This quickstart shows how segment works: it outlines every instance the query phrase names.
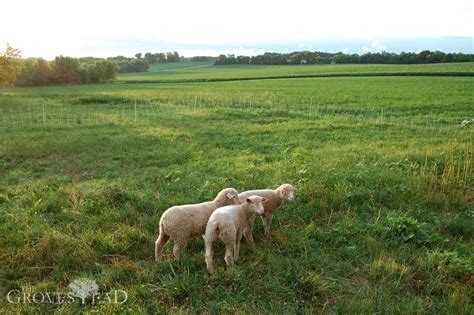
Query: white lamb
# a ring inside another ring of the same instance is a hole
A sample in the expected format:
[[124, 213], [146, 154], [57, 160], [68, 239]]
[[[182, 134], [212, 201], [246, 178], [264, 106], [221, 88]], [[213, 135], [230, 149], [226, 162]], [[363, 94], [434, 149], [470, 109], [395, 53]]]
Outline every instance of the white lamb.
[[267, 198], [256, 196], [250, 196], [244, 200], [243, 204], [223, 207], [218, 209], [212, 213], [207, 224], [204, 238], [205, 246], [205, 257], [208, 273], [212, 275], [214, 271], [213, 264], [213, 242], [219, 238], [225, 243], [225, 261], [228, 266], [232, 266], [234, 262], [238, 259], [241, 241], [245, 225], [249, 218], [256, 215], [263, 215], [264, 211], [263, 203], [267, 202]]
[[[261, 216], [263, 224], [264, 230], [264, 235], [269, 235], [270, 230], [270, 226], [273, 216], [277, 209], [282, 204], [284, 200], [292, 201], [294, 198], [294, 187], [290, 184], [284, 184], [273, 190], [269, 189], [257, 190], [253, 190], [240, 193], [239, 196], [240, 202], [242, 202], [248, 197], [253, 195], [257, 195], [268, 199], [264, 206], [264, 212], [263, 216]], [[253, 244], [254, 240], [252, 234], [253, 229], [255, 221], [255, 215], [248, 220], [244, 229], [244, 236], [247, 242]]]
[[226, 188], [219, 192], [219, 193], [213, 201], [196, 204], [175, 206], [168, 209], [161, 216], [159, 225], [160, 229], [159, 236], [155, 243], [155, 262], [160, 260], [163, 248], [170, 238], [174, 240], [173, 255], [178, 258], [185, 247], [189, 238], [194, 237], [198, 237], [204, 234], [207, 222], [211, 214], [218, 208], [229, 205], [236, 205], [240, 204], [237, 190], [230, 188]]

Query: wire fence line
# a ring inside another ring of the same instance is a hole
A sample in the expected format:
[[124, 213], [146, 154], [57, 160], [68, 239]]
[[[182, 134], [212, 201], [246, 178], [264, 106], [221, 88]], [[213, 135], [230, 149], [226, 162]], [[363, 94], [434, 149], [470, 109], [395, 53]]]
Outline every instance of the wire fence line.
[[375, 127], [392, 132], [410, 131], [415, 132], [425, 132], [429, 134], [442, 133], [454, 134], [462, 132], [471, 127], [474, 121], [467, 117], [451, 116], [429, 113], [414, 113], [393, 109], [370, 107], [363, 108], [319, 103], [311, 99], [293, 101], [283, 100], [279, 102], [257, 100], [251, 97], [225, 100], [200, 97], [196, 96], [192, 98], [183, 98], [159, 100], [138, 99], [96, 103], [76, 104], [62, 104], [42, 102], [36, 105], [18, 105], [7, 108], [0, 108], [0, 130], [8, 131], [29, 128], [98, 125], [109, 123], [130, 123], [134, 124], [153, 123], [174, 115], [192, 115], [198, 113], [213, 113], [220, 114], [236, 112], [244, 112], [257, 113], [262, 116], [319, 121], [323, 123], [333, 123], [371, 127]]

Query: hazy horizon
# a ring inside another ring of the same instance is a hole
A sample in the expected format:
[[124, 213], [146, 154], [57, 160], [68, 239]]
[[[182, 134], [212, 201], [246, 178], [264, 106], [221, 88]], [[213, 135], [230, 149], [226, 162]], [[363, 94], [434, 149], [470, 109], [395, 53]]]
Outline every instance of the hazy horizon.
[[454, 0], [447, 4], [443, 1], [417, 1], [401, 0], [396, 3], [367, 0], [355, 2], [342, 0], [337, 3], [319, 3], [304, 0], [294, 4], [285, 2], [244, 0], [238, 3], [233, 2], [204, 0], [197, 3], [190, 1], [182, 1], [178, 3], [159, 3], [149, 0], [134, 4], [124, 1], [70, 1], [66, 4], [57, 0], [33, 1], [20, 0], [3, 4], [4, 15], [0, 21], [0, 45], [9, 44], [21, 50], [24, 57], [40, 57], [51, 59], [58, 55], [104, 57], [122, 55], [132, 57], [135, 53], [177, 51], [183, 56], [231, 54], [251, 56], [265, 52], [288, 52], [305, 50], [316, 51], [357, 53], [386, 51], [398, 53], [402, 51], [439, 50], [447, 53], [452, 52], [473, 53], [473, 9], [471, 1]]

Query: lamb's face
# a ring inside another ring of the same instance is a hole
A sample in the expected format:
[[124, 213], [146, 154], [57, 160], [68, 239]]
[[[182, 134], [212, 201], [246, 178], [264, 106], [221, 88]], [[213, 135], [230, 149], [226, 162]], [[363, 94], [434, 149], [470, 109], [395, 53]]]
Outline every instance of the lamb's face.
[[264, 208], [263, 203], [267, 202], [268, 200], [267, 198], [258, 196], [256, 195], [252, 195], [254, 196], [247, 197], [245, 201], [249, 208], [251, 212], [255, 213], [258, 215], [264, 215]]
[[292, 201], [294, 198], [294, 188], [292, 185], [288, 184], [283, 184], [285, 185], [280, 186], [280, 197], [285, 200]]

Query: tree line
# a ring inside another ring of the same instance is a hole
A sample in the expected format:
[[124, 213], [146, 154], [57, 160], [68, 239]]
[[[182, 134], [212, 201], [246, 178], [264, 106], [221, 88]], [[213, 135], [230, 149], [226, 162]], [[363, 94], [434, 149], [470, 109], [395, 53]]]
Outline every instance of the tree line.
[[130, 58], [122, 56], [118, 56], [114, 57], [110, 57], [106, 60], [116, 62], [119, 67], [119, 72], [122, 73], [140, 72], [144, 72], [148, 71], [149, 67], [149, 63], [147, 60], [140, 58]]
[[145, 60], [150, 64], [169, 63], [173, 63], [180, 62], [180, 57], [178, 51], [173, 51], [175, 52], [168, 52], [164, 53], [160, 52], [156, 53], [152, 53], [148, 52], [144, 54], [140, 53], [135, 54], [136, 59], [139, 60]]
[[6, 50], [0, 53], [0, 86], [35, 86], [55, 84], [84, 84], [91, 83], [110, 82], [116, 80], [117, 73], [134, 72], [147, 72], [150, 64], [145, 60], [140, 59], [128, 58], [122, 56], [112, 57], [106, 59], [90, 57], [76, 58], [65, 56], [57, 56], [53, 61], [47, 61], [41, 58], [34, 58], [22, 59], [20, 50], [12, 47], [7, 44]]
[[399, 54], [386, 52], [376, 53], [354, 54], [318, 52], [305, 51], [288, 53], [263, 53], [265, 54], [250, 57], [246, 56], [236, 56], [232, 54], [226, 55], [220, 55], [214, 60], [214, 65], [245, 64], [274, 65], [297, 64], [416, 64], [437, 63], [460, 62], [467, 62], [474, 61], [474, 54], [452, 53], [446, 53], [439, 51], [433, 51], [425, 50], [418, 53], [406, 52], [402, 52]]

